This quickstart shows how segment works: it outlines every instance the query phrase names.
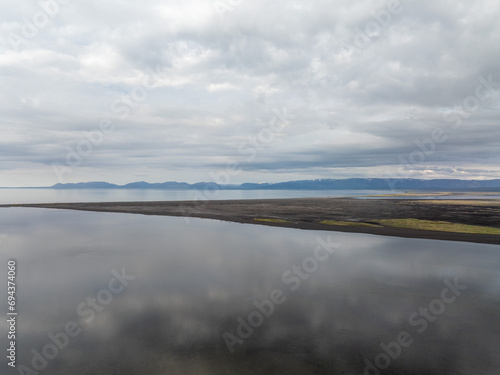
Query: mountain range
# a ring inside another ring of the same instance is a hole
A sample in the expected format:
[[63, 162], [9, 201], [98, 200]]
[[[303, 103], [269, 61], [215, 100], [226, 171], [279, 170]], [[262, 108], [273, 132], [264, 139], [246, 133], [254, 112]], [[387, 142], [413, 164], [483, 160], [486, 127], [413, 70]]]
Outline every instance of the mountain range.
[[135, 182], [124, 185], [119, 185], [103, 182], [60, 183], [44, 188], [59, 189], [152, 189], [175, 190], [200, 190], [209, 189], [232, 190], [391, 190], [395, 189], [434, 190], [455, 190], [500, 191], [500, 179], [488, 180], [434, 179], [430, 180], [418, 179], [395, 179], [373, 178], [352, 178], [348, 179], [327, 179], [303, 180], [273, 183], [245, 183], [237, 185], [222, 185], [211, 182], [201, 182], [192, 184], [174, 181], [161, 183]]

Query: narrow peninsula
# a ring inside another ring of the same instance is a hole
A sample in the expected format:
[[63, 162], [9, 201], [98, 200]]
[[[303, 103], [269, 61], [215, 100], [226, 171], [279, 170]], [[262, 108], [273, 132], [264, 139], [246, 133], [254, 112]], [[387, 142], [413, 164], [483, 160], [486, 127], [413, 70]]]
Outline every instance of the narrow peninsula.
[[500, 245], [500, 199], [488, 199], [486, 195], [483, 199], [402, 199], [312, 198], [237, 200], [190, 201], [126, 202], [30, 204], [3, 205], [0, 207], [33, 207], [153, 215], [180, 216], [188, 218], [206, 218], [234, 222], [313, 230], [351, 232], [400, 237], [460, 241]]

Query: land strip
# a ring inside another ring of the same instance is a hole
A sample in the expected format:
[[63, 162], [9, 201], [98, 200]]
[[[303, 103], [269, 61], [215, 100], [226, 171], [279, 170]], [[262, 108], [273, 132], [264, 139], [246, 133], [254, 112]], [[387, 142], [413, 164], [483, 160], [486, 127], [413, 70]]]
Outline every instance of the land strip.
[[[391, 236], [472, 242], [494, 244], [500, 244], [500, 199], [464, 200], [448, 200], [395, 199], [312, 198], [297, 198], [292, 199], [226, 200], [199, 202], [187, 201], [75, 203], [4, 205], [0, 207], [32, 207], [155, 215], [178, 216], [214, 219], [235, 222], [305, 229], [364, 233]], [[418, 225], [418, 220], [422, 220], [422, 225]]]

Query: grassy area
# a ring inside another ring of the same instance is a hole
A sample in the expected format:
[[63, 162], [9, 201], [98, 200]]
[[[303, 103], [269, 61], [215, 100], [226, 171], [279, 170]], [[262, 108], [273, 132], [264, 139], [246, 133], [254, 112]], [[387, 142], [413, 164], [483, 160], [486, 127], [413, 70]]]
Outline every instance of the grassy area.
[[377, 222], [385, 226], [397, 227], [402, 228], [424, 230], [439, 231], [461, 233], [488, 234], [500, 235], [500, 228], [496, 228], [480, 226], [461, 224], [442, 221], [421, 220], [415, 219], [386, 219], [382, 220], [377, 220]]
[[368, 195], [362, 196], [365, 197], [405, 197], [410, 198], [415, 197], [419, 197], [419, 198], [423, 197], [444, 196], [442, 197], [449, 196], [451, 197], [456, 196], [484, 196], [486, 197], [490, 195], [498, 195], [498, 192], [420, 192], [416, 192], [394, 193], [390, 194]]
[[462, 199], [450, 200], [434, 200], [421, 200], [417, 203], [439, 204], [454, 205], [459, 205], [482, 206], [495, 206], [500, 205], [500, 200], [498, 199], [483, 200], [477, 199], [466, 199], [460, 200]]
[[445, 196], [454, 195], [454, 193], [448, 192], [407, 192], [403, 193], [384, 194], [374, 195], [366, 195], [362, 197], [409, 197], [407, 198], [414, 197], [418, 197], [439, 196]]
[[324, 220], [319, 223], [321, 224], [331, 225], [346, 226], [366, 227], [380, 227], [380, 225], [373, 224], [369, 223], [360, 222], [348, 221], [325, 220]]
[[255, 218], [252, 220], [263, 222], [280, 223], [290, 223], [291, 221], [281, 219], [263, 218]]

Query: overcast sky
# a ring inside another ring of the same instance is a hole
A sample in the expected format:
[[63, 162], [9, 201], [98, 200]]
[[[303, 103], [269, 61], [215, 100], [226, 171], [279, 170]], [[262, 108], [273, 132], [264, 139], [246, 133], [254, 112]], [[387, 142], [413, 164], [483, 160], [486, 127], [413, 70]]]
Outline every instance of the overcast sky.
[[0, 0], [0, 98], [0, 186], [42, 186], [59, 182], [104, 181], [120, 184], [135, 181], [211, 181], [230, 176], [218, 182], [274, 182], [299, 179], [362, 177], [459, 178], [500, 178], [500, 21], [499, 0], [403, 0], [399, 1], [349, 0], [216, 0], [193, 1], [153, 0], [70, 0], [14, 1]]

